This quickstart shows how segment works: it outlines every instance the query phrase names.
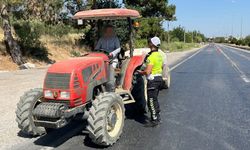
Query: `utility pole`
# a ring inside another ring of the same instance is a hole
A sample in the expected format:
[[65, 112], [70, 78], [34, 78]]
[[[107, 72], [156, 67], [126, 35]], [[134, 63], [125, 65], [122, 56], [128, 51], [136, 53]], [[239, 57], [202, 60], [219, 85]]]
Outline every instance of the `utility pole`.
[[241, 32], [240, 39], [244, 38], [243, 37], [243, 32], [242, 34], [243, 30], [243, 18], [241, 16]]
[[192, 44], [194, 41], [194, 35], [192, 30]]
[[184, 43], [186, 43], [186, 38], [185, 27], [184, 29], [184, 36], [183, 34], [184, 38]]
[[170, 21], [168, 19], [167, 23], [168, 21], [168, 43], [170, 43]]
[[232, 22], [232, 27], [231, 34], [234, 38], [234, 26]]

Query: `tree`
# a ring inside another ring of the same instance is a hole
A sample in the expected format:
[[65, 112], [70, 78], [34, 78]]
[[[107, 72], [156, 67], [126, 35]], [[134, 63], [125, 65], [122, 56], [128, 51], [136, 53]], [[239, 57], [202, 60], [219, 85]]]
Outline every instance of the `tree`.
[[141, 22], [141, 26], [140, 31], [139, 29], [137, 33], [140, 38], [142, 38], [147, 39], [154, 36], [158, 36], [160, 37], [164, 32], [164, 28], [163, 30], [162, 25], [158, 18], [154, 18], [148, 19], [143, 18], [139, 21]]
[[206, 39], [205, 35], [201, 33], [198, 31], [193, 31], [194, 42], [196, 43], [205, 42], [206, 40]]
[[136, 9], [140, 11], [143, 17], [157, 17], [170, 18], [174, 18], [175, 10], [175, 6], [173, 5], [168, 5], [168, 0], [126, 0], [124, 1], [127, 7]]
[[13, 9], [14, 13], [19, 15], [20, 19], [30, 20], [34, 19], [45, 22], [50, 24], [54, 24], [57, 23], [60, 18], [59, 13], [62, 9], [63, 3], [64, 5], [64, 0], [52, 0], [54, 1], [48, 0], [44, 0], [40, 1], [36, 0], [22, 0], [22, 3], [18, 3], [18, 4], [16, 7], [16, 9]]
[[184, 39], [185, 31], [183, 27], [180, 26], [175, 28], [170, 32], [171, 38], [176, 38], [180, 41], [184, 41]]
[[[141, 15], [144, 17], [141, 22], [143, 24], [141, 27], [141, 33], [143, 33], [142, 37], [146, 37], [154, 35], [162, 36], [164, 32], [163, 33], [164, 29], [162, 27], [162, 22], [165, 20], [172, 21], [176, 20], [175, 13], [176, 9], [175, 5], [170, 5], [168, 4], [168, 0], [124, 0], [124, 2], [126, 5], [126, 7], [136, 9], [139, 11], [140, 11]], [[149, 30], [148, 32], [144, 32], [148, 29]]]
[[12, 32], [12, 28], [11, 26], [9, 17], [10, 15], [11, 6], [15, 6], [16, 4], [20, 4], [21, 2], [21, 0], [1, 0], [0, 2], [0, 6], [2, 21], [3, 22], [2, 26], [4, 33], [4, 40], [6, 44], [6, 47], [10, 54], [13, 61], [14, 62], [19, 65], [24, 64], [22, 63], [26, 63], [25, 62], [22, 56], [22, 51], [21, 53], [20, 47], [13, 37]]
[[236, 44], [238, 40], [236, 38], [232, 36], [230, 36], [228, 42], [229, 40], [230, 44]]
[[219, 43], [226, 43], [226, 41], [225, 37], [216, 37], [214, 40], [214, 42]]
[[248, 36], [244, 39], [246, 44], [250, 47], [250, 35]]

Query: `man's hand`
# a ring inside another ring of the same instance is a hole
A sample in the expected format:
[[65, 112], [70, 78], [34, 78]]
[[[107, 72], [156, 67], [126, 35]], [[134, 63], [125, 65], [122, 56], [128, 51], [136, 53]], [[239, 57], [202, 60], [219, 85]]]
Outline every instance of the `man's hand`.
[[137, 73], [144, 75], [145, 73], [145, 71], [139, 70], [137, 70]]
[[108, 57], [111, 59], [113, 58], [113, 54], [111, 53], [110, 52]]
[[146, 69], [144, 71], [140, 70], [137, 70], [138, 73], [145, 75], [150, 75], [152, 71], [153, 66], [151, 65], [147, 65]]

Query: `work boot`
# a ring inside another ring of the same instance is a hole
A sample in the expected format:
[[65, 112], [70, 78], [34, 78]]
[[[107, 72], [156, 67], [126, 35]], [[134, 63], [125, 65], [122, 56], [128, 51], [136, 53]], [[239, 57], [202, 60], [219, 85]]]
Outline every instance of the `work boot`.
[[160, 125], [162, 123], [161, 119], [160, 114], [157, 114], [157, 121]]
[[155, 127], [159, 125], [159, 121], [155, 120], [150, 120], [152, 121], [149, 121], [143, 126], [148, 128], [151, 127]]

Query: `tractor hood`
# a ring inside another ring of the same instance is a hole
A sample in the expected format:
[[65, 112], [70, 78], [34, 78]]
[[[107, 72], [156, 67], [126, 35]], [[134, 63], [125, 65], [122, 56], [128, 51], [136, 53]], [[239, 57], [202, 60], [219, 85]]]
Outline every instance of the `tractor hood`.
[[108, 61], [108, 57], [104, 54], [98, 53], [92, 53], [82, 57], [78, 58], [74, 58], [67, 60], [59, 62], [54, 64], [50, 67], [49, 66], [48, 72], [55, 73], [71, 73], [75, 70], [79, 68], [83, 68], [84, 66], [88, 66], [92, 64], [96, 64], [98, 62]]

